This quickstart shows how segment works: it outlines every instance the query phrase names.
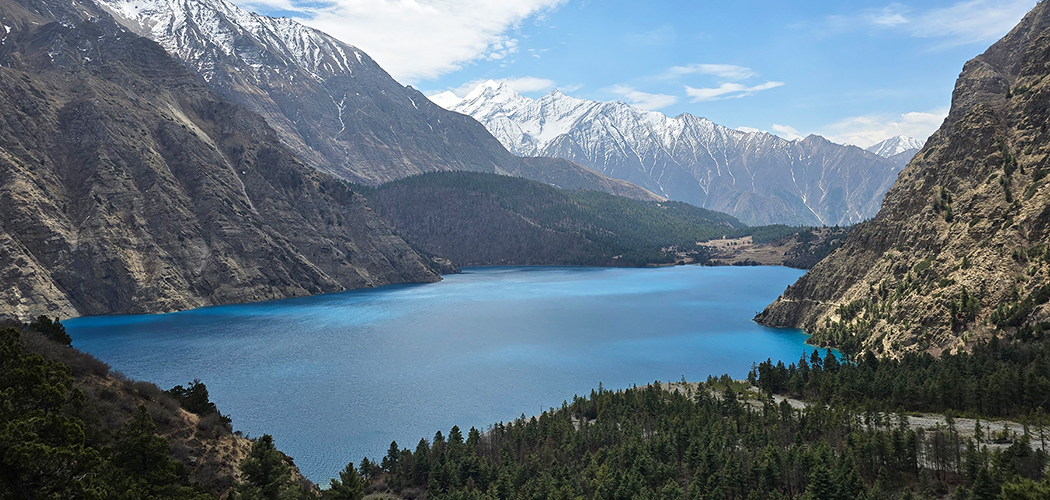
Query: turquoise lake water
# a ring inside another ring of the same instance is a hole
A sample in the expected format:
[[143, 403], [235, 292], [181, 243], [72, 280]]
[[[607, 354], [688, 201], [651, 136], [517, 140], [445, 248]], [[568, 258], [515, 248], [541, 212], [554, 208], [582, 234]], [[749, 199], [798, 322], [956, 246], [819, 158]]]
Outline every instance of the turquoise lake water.
[[211, 307], [162, 315], [86, 317], [64, 321], [76, 347], [93, 354], [132, 378], [151, 381], [165, 389], [200, 378], [221, 411], [232, 416], [234, 427], [255, 436], [272, 433], [279, 448], [293, 457], [307, 478], [324, 484], [350, 461], [382, 458], [393, 439], [402, 447], [414, 448], [419, 439], [458, 425], [463, 431], [538, 413], [597, 387], [622, 388], [654, 381], [703, 380], [710, 374], [744, 378], [753, 363], [769, 358], [795, 362], [807, 348], [802, 331], [768, 329], [750, 320], [804, 272], [783, 267], [677, 267], [650, 269], [550, 267], [473, 267], [434, 284], [393, 286], [253, 304]]

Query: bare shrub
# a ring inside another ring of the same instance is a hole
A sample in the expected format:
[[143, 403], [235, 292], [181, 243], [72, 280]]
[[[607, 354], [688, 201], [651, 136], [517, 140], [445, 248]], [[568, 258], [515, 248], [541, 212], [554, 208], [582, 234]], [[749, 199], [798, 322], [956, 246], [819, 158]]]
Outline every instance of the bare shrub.
[[201, 417], [197, 425], [198, 430], [202, 433], [204, 437], [218, 437], [230, 433], [229, 426], [224, 420], [222, 416], [216, 413], [214, 413]]
[[69, 366], [74, 377], [81, 377], [90, 375], [105, 376], [110, 373], [110, 366], [104, 362], [87, 353], [78, 350], [72, 347], [55, 342], [36, 332], [23, 332], [20, 338], [28, 351], [33, 352], [51, 360], [60, 362]]

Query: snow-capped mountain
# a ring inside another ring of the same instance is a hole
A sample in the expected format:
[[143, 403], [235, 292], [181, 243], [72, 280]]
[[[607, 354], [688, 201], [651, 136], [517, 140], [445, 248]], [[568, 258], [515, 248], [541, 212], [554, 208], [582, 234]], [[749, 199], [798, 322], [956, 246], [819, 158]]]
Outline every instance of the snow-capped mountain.
[[917, 150], [922, 148], [924, 141], [907, 136], [899, 135], [885, 140], [867, 148], [865, 150], [886, 158], [890, 157], [909, 150]]
[[156, 41], [221, 96], [261, 114], [276, 131], [282, 142], [312, 167], [358, 183], [376, 184], [423, 172], [445, 170], [469, 170], [517, 175], [567, 188], [590, 188], [642, 199], [658, 199], [652, 193], [567, 161], [533, 160], [514, 157], [478, 122], [435, 105], [415, 89], [400, 85], [362, 50], [287, 18], [275, 18], [248, 12], [224, 0], [97, 0], [118, 22], [135, 32]]
[[475, 117], [512, 153], [522, 156], [544, 156], [568, 159], [674, 199], [733, 214], [748, 223], [772, 223], [828, 225], [857, 223], [874, 215], [901, 167], [882, 157], [855, 147], [836, 144], [817, 136], [791, 141], [767, 133], [738, 131], [686, 113], [672, 118], [657, 112], [638, 109], [621, 102], [599, 102], [573, 98], [556, 90], [536, 100], [520, 95], [504, 83], [489, 81], [479, 86], [462, 99], [448, 92], [430, 98], [451, 110]]
[[905, 167], [924, 145], [924, 141], [906, 136], [896, 136], [885, 140], [866, 149], [868, 151], [888, 159], [902, 168]]
[[[472, 123], [434, 106], [418, 91], [398, 84], [363, 51], [290, 19], [268, 17], [248, 12], [224, 0], [97, 0], [101, 6], [132, 31], [156, 41], [219, 94], [262, 115], [276, 129], [282, 141], [313, 167], [356, 182], [372, 184], [422, 172], [437, 170], [478, 170], [491, 172], [508, 169], [506, 156], [494, 140], [488, 141]], [[459, 154], [460, 148], [472, 146], [467, 154]]]

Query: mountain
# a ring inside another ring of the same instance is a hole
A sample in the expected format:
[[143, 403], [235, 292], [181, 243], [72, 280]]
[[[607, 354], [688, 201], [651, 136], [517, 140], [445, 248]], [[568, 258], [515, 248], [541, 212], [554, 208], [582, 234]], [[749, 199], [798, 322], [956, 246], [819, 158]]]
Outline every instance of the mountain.
[[1046, 186], [1050, 168], [1050, 106], [1050, 80], [1044, 78], [1050, 67], [1050, 4], [1041, 2], [1006, 36], [964, 66], [955, 86], [949, 115], [898, 178], [875, 219], [854, 229], [844, 244], [786, 290], [782, 296], [755, 318], [768, 326], [805, 327], [815, 341], [854, 350], [867, 348], [894, 353], [968, 349], [975, 341], [997, 337], [1023, 340], [1042, 337], [1050, 325], [1050, 253], [1050, 187]]
[[675, 254], [660, 249], [675, 246], [698, 252], [705, 250], [696, 245], [697, 241], [753, 232], [734, 217], [679, 202], [644, 202], [594, 191], [562, 190], [540, 182], [500, 175], [471, 172], [436, 172], [401, 179], [362, 191], [379, 214], [407, 241], [424, 252], [449, 259], [457, 265], [586, 265], [631, 266], [675, 262]]
[[888, 159], [901, 168], [906, 166], [923, 145], [923, 141], [906, 136], [896, 136], [885, 140], [867, 148], [865, 150]]
[[842, 225], [860, 222], [875, 214], [885, 191], [891, 186], [901, 167], [889, 160], [855, 147], [835, 144], [815, 135], [794, 142], [766, 133], [750, 133], [727, 128], [688, 114], [670, 118], [658, 112], [637, 109], [621, 102], [606, 103], [573, 98], [555, 90], [536, 101], [520, 95], [504, 83], [488, 81], [461, 99], [448, 92], [430, 98], [449, 109], [475, 117], [511, 152], [524, 157], [543, 156], [571, 160], [615, 178], [623, 179], [673, 199], [732, 214], [748, 224]]
[[259, 116], [212, 93], [158, 44], [127, 31], [91, 3], [26, 0], [0, 0], [0, 21], [6, 28], [0, 48], [0, 241], [0, 315], [24, 318], [44, 313], [65, 317], [96, 314], [161, 312], [213, 304], [254, 301], [397, 283], [435, 281], [439, 278], [417, 254], [373, 213], [366, 201], [343, 182], [304, 166]]
[[888, 158], [909, 150], [918, 150], [922, 148], [924, 142], [907, 136], [895, 136], [880, 142], [865, 149], [866, 151]]
[[507, 152], [485, 128], [472, 119], [436, 106], [417, 90], [398, 83], [360, 49], [286, 18], [275, 18], [248, 12], [224, 0], [97, 0], [102, 7], [133, 32], [156, 41], [223, 98], [242, 105], [264, 117], [284, 145], [313, 168], [359, 184], [374, 185], [410, 175], [434, 171], [464, 170], [517, 175], [544, 182], [562, 181], [559, 187], [595, 189], [643, 199], [658, 199], [654, 194], [621, 181], [612, 180], [571, 162], [549, 163], [517, 158]]

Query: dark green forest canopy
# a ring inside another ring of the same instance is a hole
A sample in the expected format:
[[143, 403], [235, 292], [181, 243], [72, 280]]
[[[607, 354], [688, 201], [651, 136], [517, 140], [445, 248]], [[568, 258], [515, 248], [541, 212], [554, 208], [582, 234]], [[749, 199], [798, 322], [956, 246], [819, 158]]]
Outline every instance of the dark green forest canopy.
[[20, 335], [42, 335], [31, 331], [23, 332], [13, 328], [2, 328], [0, 332], [0, 498], [75, 498], [80, 499], [153, 498], [202, 499], [211, 495], [189, 484], [182, 464], [169, 458], [170, 448], [168, 440], [156, 435], [156, 427], [146, 407], [141, 405], [130, 421], [114, 432], [104, 428], [83, 392], [73, 387], [74, 380], [70, 366], [26, 351]]
[[693, 252], [701, 263], [708, 261], [709, 249], [697, 246], [697, 242], [720, 238], [751, 236], [759, 244], [799, 233], [803, 229], [781, 225], [749, 227], [730, 215], [678, 202], [644, 202], [599, 192], [559, 189], [546, 184], [513, 177], [473, 172], [435, 172], [405, 178], [375, 187], [354, 186], [403, 237], [425, 253], [450, 258], [459, 265], [530, 264], [602, 265], [633, 266], [675, 262], [675, 256], [667, 249]]
[[495, 499], [549, 498], [556, 499], [828, 499], [833, 500], [922, 498], [998, 499], [1001, 492], [1011, 492], [1013, 498], [1035, 498], [1050, 485], [1044, 474], [1048, 456], [1030, 446], [1037, 437], [1020, 437], [1007, 447], [990, 448], [962, 438], [953, 424], [919, 432], [909, 427], [903, 414], [864, 412], [851, 405], [813, 405], [801, 410], [767, 396], [755, 401], [743, 401], [733, 389], [736, 384], [713, 381], [672, 393], [658, 384], [619, 391], [598, 390], [535, 417], [497, 424], [483, 434], [472, 427], [465, 438], [457, 427], [446, 437], [439, 432], [431, 440], [421, 439], [413, 450], [393, 443], [380, 464], [365, 459], [358, 471], [371, 481], [365, 492], [393, 491], [407, 498], [418, 497], [424, 490], [428, 499], [462, 498]]

